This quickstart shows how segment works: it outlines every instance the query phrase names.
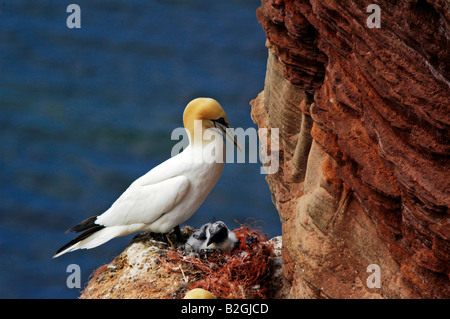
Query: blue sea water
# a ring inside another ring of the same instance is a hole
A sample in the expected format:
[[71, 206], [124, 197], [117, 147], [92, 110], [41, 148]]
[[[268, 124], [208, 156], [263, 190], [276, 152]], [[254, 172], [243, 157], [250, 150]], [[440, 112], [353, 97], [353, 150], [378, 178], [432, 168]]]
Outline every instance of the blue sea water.
[[[91, 216], [102, 214], [133, 181], [170, 156], [171, 149], [178, 142], [170, 140], [172, 130], [182, 125], [182, 113], [188, 101], [199, 96], [209, 96], [218, 100], [226, 111], [232, 126], [246, 128], [255, 126], [251, 119], [249, 102], [263, 89], [267, 54], [263, 30], [257, 22], [255, 12], [260, 0], [190, 0], [64, 1], [52, 0], [29, 1], [9, 0], [0, 3], [0, 298], [77, 298], [81, 289], [69, 289], [66, 284], [68, 264], [80, 265], [83, 287], [94, 269], [110, 261], [122, 251], [134, 235], [115, 239], [96, 249], [77, 251], [52, 260], [54, 252], [74, 236], [64, 234], [66, 229]], [[282, 234], [279, 217], [272, 203], [265, 176], [260, 174], [260, 163], [226, 164], [222, 177], [203, 205], [186, 224], [197, 226], [212, 220], [224, 220], [230, 228], [240, 227], [233, 219], [245, 223], [248, 217], [256, 219], [270, 237]], [[81, 29], [71, 29], [66, 26], [67, 6], [75, 2], [81, 7]]]

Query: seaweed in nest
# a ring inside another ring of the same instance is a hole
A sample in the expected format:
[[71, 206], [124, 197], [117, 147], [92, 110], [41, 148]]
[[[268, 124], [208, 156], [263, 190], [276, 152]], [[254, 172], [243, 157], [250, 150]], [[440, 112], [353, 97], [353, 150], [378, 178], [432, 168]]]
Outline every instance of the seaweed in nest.
[[186, 287], [188, 290], [196, 288], [203, 288], [214, 294], [217, 298], [236, 299], [258, 299], [265, 298], [269, 292], [269, 288], [270, 280], [266, 280], [270, 274], [271, 261], [270, 257], [272, 249], [271, 244], [267, 241], [267, 237], [259, 229], [241, 225], [242, 226], [232, 231], [236, 234], [239, 241], [237, 247], [232, 251], [227, 253], [223, 253], [216, 251], [197, 254], [187, 254], [183, 251], [169, 250], [166, 261], [162, 261], [163, 265], [172, 270], [179, 269], [185, 278], [186, 274], [190, 279]]

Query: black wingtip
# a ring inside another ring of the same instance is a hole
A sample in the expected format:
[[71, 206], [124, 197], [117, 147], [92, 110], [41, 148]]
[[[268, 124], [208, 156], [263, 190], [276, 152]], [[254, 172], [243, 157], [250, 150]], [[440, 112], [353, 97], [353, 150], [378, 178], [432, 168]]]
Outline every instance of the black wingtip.
[[74, 232], [78, 233], [79, 232], [84, 231], [93, 227], [100, 226], [94, 222], [96, 221], [96, 220], [98, 216], [93, 216], [83, 221], [77, 225], [72, 227], [65, 232], [66, 233]]

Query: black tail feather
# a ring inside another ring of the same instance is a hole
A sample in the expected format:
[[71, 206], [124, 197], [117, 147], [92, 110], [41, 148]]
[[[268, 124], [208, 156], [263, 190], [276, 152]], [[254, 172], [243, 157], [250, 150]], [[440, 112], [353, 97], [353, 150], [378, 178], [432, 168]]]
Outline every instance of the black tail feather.
[[[56, 253], [57, 254], [69, 247], [84, 239], [88, 237], [94, 233], [104, 228], [105, 228], [105, 226], [99, 225], [94, 224], [92, 227], [86, 229], [85, 227], [85, 231], [69, 242], [60, 248]], [[81, 232], [83, 229], [77, 230], [71, 230], [81, 225], [87, 221], [88, 221], [87, 219], [80, 224], [68, 230], [71, 231]], [[92, 216], [89, 220], [94, 218]]]

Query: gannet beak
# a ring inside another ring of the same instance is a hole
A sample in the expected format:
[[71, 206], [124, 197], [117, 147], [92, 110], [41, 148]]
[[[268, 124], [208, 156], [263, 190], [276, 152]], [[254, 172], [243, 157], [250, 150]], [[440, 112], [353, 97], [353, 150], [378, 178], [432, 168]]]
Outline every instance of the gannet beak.
[[221, 117], [220, 119], [216, 120], [212, 120], [212, 123], [213, 121], [215, 127], [219, 129], [220, 131], [231, 144], [232, 142], [234, 146], [237, 150], [242, 151], [242, 147], [237, 139], [236, 135], [234, 135], [233, 131], [230, 126], [226, 121], [225, 119]]

